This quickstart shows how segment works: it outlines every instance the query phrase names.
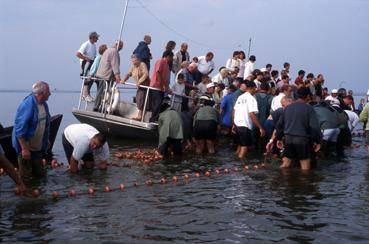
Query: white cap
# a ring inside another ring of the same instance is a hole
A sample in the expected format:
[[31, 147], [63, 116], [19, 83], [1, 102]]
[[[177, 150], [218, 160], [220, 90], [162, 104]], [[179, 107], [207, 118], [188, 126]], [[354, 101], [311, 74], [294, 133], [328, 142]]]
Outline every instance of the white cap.
[[332, 88], [331, 93], [338, 93], [338, 90], [337, 89], [333, 89]]
[[206, 88], [210, 88], [215, 87], [215, 84], [212, 82], [208, 84], [207, 83]]
[[267, 72], [267, 69], [265, 68], [261, 68], [260, 71], [263, 72]]

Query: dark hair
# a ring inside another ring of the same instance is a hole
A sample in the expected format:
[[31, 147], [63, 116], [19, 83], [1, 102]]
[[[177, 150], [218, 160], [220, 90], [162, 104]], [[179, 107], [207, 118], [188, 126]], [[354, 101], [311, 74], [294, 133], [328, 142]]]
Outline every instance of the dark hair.
[[251, 81], [246, 81], [246, 87], [249, 88], [255, 88], [256, 86], [255, 82]]
[[289, 76], [287, 75], [282, 75], [281, 79], [282, 77], [282, 80], [289, 79]]
[[268, 64], [267, 63], [266, 68], [270, 68], [268, 67], [272, 68], [272, 64]]
[[238, 51], [234, 51], [233, 53], [233, 57], [236, 57], [234, 56], [239, 55], [240, 52]]
[[310, 94], [311, 96], [311, 93], [310, 88], [306, 87], [300, 87], [297, 91], [297, 97], [301, 99], [306, 99]]
[[175, 48], [176, 44], [176, 42], [171, 40], [166, 44], [165, 50], [167, 50], [171, 51]]
[[260, 74], [261, 74], [261, 71], [259, 69], [255, 69], [252, 73], [255, 77]]
[[283, 65], [284, 69], [285, 68], [288, 66], [289, 66], [291, 65], [287, 62], [286, 61]]
[[255, 62], [256, 61], [256, 57], [253, 55], [252, 54], [249, 58], [249, 60]]
[[184, 75], [181, 73], [179, 73], [177, 77], [177, 79], [184, 79]]
[[230, 86], [229, 84], [228, 90], [231, 90], [236, 91], [237, 89], [235, 85], [231, 84]]
[[210, 56], [214, 57], [214, 54], [211, 52], [209, 52], [205, 55], [207, 56], [212, 55]]
[[102, 145], [104, 145], [105, 144], [107, 139], [106, 140], [106, 136], [101, 133], [98, 133], [94, 135], [93, 138], [94, 139], [98, 140], [98, 142]]
[[239, 51], [239, 54], [242, 54], [244, 57], [245, 59], [246, 55], [244, 51]]
[[314, 78], [314, 74], [313, 73], [309, 73], [306, 77], [307, 78]]
[[264, 91], [268, 91], [270, 87], [268, 83], [266, 82], [262, 82], [260, 85], [260, 89]]
[[223, 69], [227, 67], [222, 66], [222, 68], [221, 66], [218, 70], [219, 72]]
[[278, 75], [279, 74], [278, 70], [272, 70], [271, 72], [271, 76], [274, 77]]
[[168, 50], [166, 50], [165, 52], [164, 50], [163, 57], [173, 57], [174, 55], [172, 51]]
[[301, 75], [305, 75], [305, 71], [303, 70], [299, 70], [298, 75], [300, 76]]

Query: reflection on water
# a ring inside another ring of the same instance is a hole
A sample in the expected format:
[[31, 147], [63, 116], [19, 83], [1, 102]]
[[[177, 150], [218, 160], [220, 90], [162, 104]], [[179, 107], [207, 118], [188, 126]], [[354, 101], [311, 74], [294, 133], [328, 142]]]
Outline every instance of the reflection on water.
[[[208, 169], [242, 167], [242, 165], [234, 156], [233, 150], [227, 147], [227, 141], [223, 141], [217, 155], [200, 157], [191, 154], [175, 160], [170, 160], [147, 166], [124, 160], [118, 162], [133, 165], [124, 168], [111, 167], [106, 171], [95, 170], [82, 172], [76, 175], [69, 175], [64, 167], [48, 171], [47, 180], [32, 184], [41, 189], [42, 195], [39, 199], [15, 196], [12, 191], [14, 186], [8, 177], [1, 177], [0, 202], [0, 242], [50, 241], [61, 242], [68, 240], [75, 242], [99, 241], [127, 243], [161, 243], [168, 241], [179, 243], [198, 243], [202, 242], [223, 243], [263, 243], [270, 242], [333, 243], [346, 243], [356, 241], [368, 242], [369, 214], [369, 162], [366, 150], [362, 147], [348, 151], [346, 160], [334, 158], [322, 160], [316, 170], [306, 173], [297, 169], [287, 170], [279, 170], [277, 162], [272, 162], [269, 158], [267, 168], [216, 176], [195, 178], [193, 172], [203, 172]], [[135, 150], [139, 147], [150, 149], [156, 146], [152, 143], [126, 140], [109, 140], [113, 152], [117, 150]], [[64, 114], [63, 129], [67, 124], [76, 122], [68, 110], [73, 104], [69, 96], [75, 96], [64, 94], [64, 108], [55, 105], [54, 109], [62, 111]], [[151, 179], [157, 182], [163, 176], [171, 177], [176, 174], [180, 179], [176, 185], [171, 182], [165, 185], [145, 186], [145, 180]], [[125, 191], [101, 192], [102, 188], [105, 184], [115, 188], [122, 182], [127, 186]], [[59, 159], [65, 162], [59, 135], [54, 151]], [[250, 155], [246, 163], [252, 165], [261, 161], [259, 155]], [[64, 195], [59, 201], [51, 200], [50, 195], [55, 189]], [[72, 188], [77, 191], [77, 197], [73, 198], [66, 197], [67, 192]], [[87, 194], [87, 187], [94, 187], [98, 192], [92, 196]], [[181, 176], [187, 173], [191, 175], [188, 182], [184, 182]], [[360, 138], [355, 138], [355, 143], [363, 143]], [[140, 185], [136, 187], [132, 186], [136, 180]]]

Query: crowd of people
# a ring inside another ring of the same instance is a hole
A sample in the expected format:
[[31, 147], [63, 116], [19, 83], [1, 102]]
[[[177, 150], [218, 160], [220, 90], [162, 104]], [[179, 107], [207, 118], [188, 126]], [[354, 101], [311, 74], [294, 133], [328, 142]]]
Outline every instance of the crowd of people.
[[[351, 147], [353, 130], [361, 120], [366, 136], [366, 144], [369, 152], [369, 89], [366, 99], [361, 99], [359, 105], [355, 107], [353, 92], [343, 88], [328, 90], [322, 73], [317, 75], [300, 70], [295, 80], [290, 73], [290, 63], [284, 62], [282, 70], [273, 69], [272, 63], [256, 69], [256, 57], [252, 54], [247, 60], [244, 51], [234, 51], [231, 57], [215, 72], [214, 53], [209, 52], [202, 56], [190, 57], [187, 43], [182, 43], [179, 50], [174, 53], [176, 44], [173, 40], [168, 42], [162, 55], [154, 64], [151, 78], [149, 77], [152, 57], [149, 46], [152, 40], [147, 34], [131, 55], [132, 65], [121, 80], [119, 51], [123, 48], [123, 41], [117, 41], [109, 48], [104, 44], [97, 49], [96, 43], [100, 36], [95, 32], [91, 32], [88, 41], [82, 44], [76, 55], [81, 61], [81, 77], [94, 77], [98, 79], [84, 79], [83, 98], [88, 102], [94, 102], [94, 111], [101, 111], [102, 92], [106, 88], [104, 84], [123, 84], [132, 77], [137, 85], [136, 102], [138, 110], [138, 116], [131, 119], [141, 120], [147, 111], [151, 112], [150, 122], [158, 123], [159, 143], [157, 153], [163, 156], [179, 155], [190, 150], [195, 145], [194, 151], [198, 154], [207, 153], [212, 154], [216, 153], [220, 136], [231, 138], [236, 156], [242, 161], [250, 151], [271, 154], [276, 158], [282, 157], [281, 168], [287, 168], [298, 161], [302, 170], [311, 169], [311, 160], [316, 158], [318, 150], [327, 155], [334, 152], [338, 155], [343, 155], [345, 148]], [[12, 138], [13, 145], [18, 155], [19, 173], [23, 177], [29, 174], [40, 178], [45, 174], [41, 154], [47, 150], [50, 122], [50, 113], [46, 102], [51, 94], [48, 83], [40, 81], [33, 85], [31, 94], [24, 99], [17, 110]], [[81, 167], [92, 168], [97, 160], [100, 169], [106, 169], [109, 156], [109, 147], [105, 136], [88, 124], [75, 124], [67, 127], [63, 133], [63, 146], [70, 165], [70, 172], [75, 172]], [[0, 162], [21, 189], [26, 190], [23, 182], [11, 168], [0, 146]], [[150, 90], [148, 109], [144, 110], [144, 99], [148, 90], [141, 86], [148, 86], [155, 89]], [[90, 94], [90, 89], [95, 80], [98, 88], [95, 100]], [[172, 74], [175, 82], [169, 85]]]

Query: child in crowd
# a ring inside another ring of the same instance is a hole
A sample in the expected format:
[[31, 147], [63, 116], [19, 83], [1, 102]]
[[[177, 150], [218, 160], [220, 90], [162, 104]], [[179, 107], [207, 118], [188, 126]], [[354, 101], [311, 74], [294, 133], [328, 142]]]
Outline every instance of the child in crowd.
[[184, 75], [180, 73], [177, 75], [177, 79], [175, 83], [172, 87], [172, 109], [176, 110], [177, 112], [181, 112], [182, 102], [182, 95], [185, 95], [185, 82]]

